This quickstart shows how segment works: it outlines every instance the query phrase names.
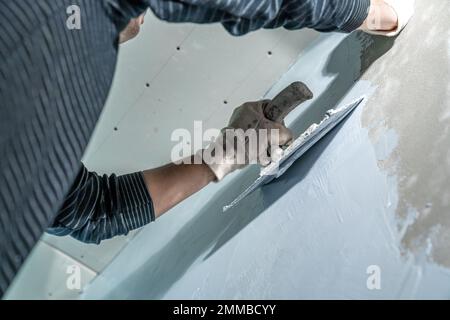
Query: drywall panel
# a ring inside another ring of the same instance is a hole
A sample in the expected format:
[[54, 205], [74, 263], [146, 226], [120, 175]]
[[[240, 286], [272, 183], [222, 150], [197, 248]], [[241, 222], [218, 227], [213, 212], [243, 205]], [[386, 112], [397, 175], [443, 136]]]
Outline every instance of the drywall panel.
[[44, 235], [41, 240], [46, 243], [58, 249], [74, 259], [87, 266], [96, 272], [101, 272], [118, 253], [122, 247], [128, 243], [139, 230], [135, 230], [130, 232], [127, 236], [122, 236], [103, 241], [99, 245], [93, 244], [84, 244], [73, 238], [69, 237], [59, 237], [47, 234]]
[[[448, 0], [431, 2], [418, 1], [418, 15], [398, 39], [387, 39], [356, 33], [349, 35], [332, 34], [322, 36], [307, 48], [292, 67], [267, 94], [269, 98], [292, 81], [303, 80], [312, 88], [317, 97], [290, 115], [288, 123], [298, 134], [312, 121], [319, 121], [324, 111], [341, 103], [349, 102], [363, 94], [367, 96], [367, 103], [356, 111], [348, 120], [313, 149], [276, 182], [261, 189], [224, 214], [221, 209], [257, 176], [257, 168], [251, 168], [230, 176], [222, 183], [209, 186], [153, 224], [143, 229], [101, 274], [86, 289], [83, 298], [136, 298], [140, 299], [171, 298], [348, 298], [352, 299], [437, 298], [450, 298], [450, 273], [445, 262], [449, 254], [440, 249], [438, 257], [433, 254], [436, 241], [442, 249], [444, 237], [433, 237], [437, 228], [441, 236], [449, 236], [445, 228], [438, 229], [447, 220], [447, 207], [443, 201], [431, 220], [420, 220], [416, 214], [405, 217], [398, 212], [407, 198], [402, 190], [403, 184], [416, 173], [399, 170], [396, 154], [415, 141], [404, 138], [415, 124], [433, 126], [433, 119], [448, 114], [448, 84], [444, 81], [433, 81], [433, 87], [424, 84], [438, 72], [440, 80], [448, 78]], [[424, 160], [419, 168], [426, 168], [429, 155], [448, 150], [443, 134], [450, 126], [440, 121], [442, 131], [427, 154], [421, 154], [411, 146], [408, 154]], [[421, 230], [412, 251], [404, 237], [416, 223], [414, 230]], [[432, 173], [447, 174], [446, 157], [444, 161], [427, 164]], [[416, 39], [419, 32], [422, 39], [437, 39], [437, 51], [429, 50]], [[411, 117], [425, 105], [430, 116]], [[373, 286], [373, 271], [378, 275], [379, 285]], [[429, 188], [435, 197], [441, 195], [436, 188]], [[432, 90], [437, 96], [430, 100], [426, 98]], [[428, 190], [420, 189], [418, 195], [425, 196]], [[436, 52], [445, 55], [436, 61]], [[449, 185], [439, 178], [445, 188]], [[422, 67], [424, 61], [431, 65]]]
[[[182, 128], [193, 129], [194, 120], [202, 120], [204, 129], [225, 127], [234, 108], [248, 100], [261, 98], [267, 91], [284, 73], [300, 54], [319, 35], [313, 31], [294, 33], [283, 30], [264, 30], [241, 37], [232, 37], [219, 25], [201, 25], [190, 28], [191, 25], [168, 25], [163, 22], [155, 22], [150, 18], [150, 27], [145, 26], [141, 36], [123, 47], [118, 70], [110, 97], [86, 156], [86, 162], [89, 167], [100, 172], [114, 172], [122, 173], [150, 168], [168, 163], [171, 158], [172, 141], [171, 134], [175, 129]], [[178, 29], [190, 31], [175, 41], [171, 39]], [[125, 104], [120, 96], [136, 96], [132, 103]], [[161, 58], [160, 50], [165, 53], [166, 60]]]
[[[26, 261], [19, 274], [10, 287], [5, 295], [4, 299], [40, 299], [44, 300], [57, 299], [78, 299], [82, 289], [85, 285], [95, 277], [96, 273], [60, 251], [50, 246], [44, 242], [39, 242], [33, 250], [31, 254]], [[75, 276], [79, 279], [70, 278]]]

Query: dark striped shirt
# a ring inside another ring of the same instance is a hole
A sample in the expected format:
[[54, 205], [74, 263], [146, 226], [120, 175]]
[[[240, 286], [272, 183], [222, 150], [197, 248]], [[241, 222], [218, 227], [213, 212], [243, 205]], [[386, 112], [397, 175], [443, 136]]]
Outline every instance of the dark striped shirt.
[[[220, 22], [231, 34], [240, 35], [261, 28], [285, 27], [289, 29], [312, 28], [323, 31], [351, 31], [360, 26], [367, 15], [370, 0], [0, 0], [0, 296], [4, 292], [26, 257], [46, 228], [50, 227], [49, 232], [60, 235], [70, 235], [82, 241], [98, 243], [102, 240], [121, 234], [144, 225], [154, 219], [152, 202], [140, 173], [123, 176], [99, 176], [80, 166], [80, 161], [107, 97], [114, 73], [118, 48], [118, 35], [132, 17], [136, 17], [150, 7], [158, 17], [167, 21], [205, 23]], [[82, 30], [70, 30], [66, 27], [67, 7], [77, 5], [81, 8]]]
[[83, 166], [56, 219], [47, 232], [59, 236], [69, 235], [83, 242], [90, 243], [99, 243], [103, 240], [120, 235], [126, 235], [130, 231], [143, 226], [155, 220], [152, 202], [141, 172], [117, 177], [116, 175], [107, 176], [107, 175], [100, 176], [93, 172], [90, 172]]

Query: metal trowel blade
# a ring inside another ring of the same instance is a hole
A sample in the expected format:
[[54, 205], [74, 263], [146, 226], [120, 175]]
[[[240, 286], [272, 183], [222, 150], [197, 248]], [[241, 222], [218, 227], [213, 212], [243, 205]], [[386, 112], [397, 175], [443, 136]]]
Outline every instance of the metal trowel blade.
[[341, 122], [356, 108], [366, 99], [363, 96], [354, 102], [337, 109], [328, 110], [320, 124], [314, 124], [311, 126], [287, 148], [283, 152], [281, 158], [277, 161], [262, 169], [259, 177], [242, 193], [228, 205], [223, 207], [224, 212], [230, 209], [243, 199], [245, 198], [260, 186], [267, 184], [283, 175], [292, 164], [297, 160]]

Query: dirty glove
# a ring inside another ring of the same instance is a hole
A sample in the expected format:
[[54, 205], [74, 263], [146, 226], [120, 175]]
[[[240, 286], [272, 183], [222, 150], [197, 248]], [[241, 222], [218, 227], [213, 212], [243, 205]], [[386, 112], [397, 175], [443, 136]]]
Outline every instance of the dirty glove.
[[228, 126], [222, 130], [219, 136], [203, 153], [203, 161], [208, 165], [215, 175], [218, 181], [222, 180], [225, 176], [234, 171], [242, 168], [249, 164], [259, 164], [266, 167], [272, 161], [276, 161], [282, 152], [281, 148], [289, 144], [293, 137], [291, 132], [284, 124], [284, 119], [290, 111], [303, 102], [312, 98], [313, 94], [302, 82], [294, 82], [272, 100], [264, 100], [246, 103], [234, 110]]

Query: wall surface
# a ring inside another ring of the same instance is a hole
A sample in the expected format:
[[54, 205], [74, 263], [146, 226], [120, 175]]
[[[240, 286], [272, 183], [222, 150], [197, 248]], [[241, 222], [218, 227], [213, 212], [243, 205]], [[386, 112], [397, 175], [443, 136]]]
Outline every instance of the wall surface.
[[[450, 134], [450, 0], [418, 0], [416, 17], [397, 39], [374, 37], [360, 33], [319, 35], [310, 31], [263, 30], [242, 38], [231, 38], [218, 26], [169, 25], [150, 18], [141, 37], [123, 48], [112, 93], [86, 156], [86, 164], [96, 171], [124, 173], [168, 163], [174, 142], [170, 142], [170, 133], [177, 128], [193, 129], [193, 120], [204, 120], [204, 128], [224, 126], [234, 107], [245, 101], [272, 96], [293, 81], [302, 80], [315, 92], [315, 98], [293, 112], [286, 123], [299, 135], [311, 122], [318, 121], [327, 110], [365, 95], [368, 99], [347, 120], [306, 154], [279, 180], [262, 188], [224, 214], [221, 209], [256, 178], [259, 169], [253, 167], [232, 175], [219, 184], [213, 184], [173, 209], [159, 220], [128, 237], [108, 241], [98, 247], [85, 246], [68, 239], [44, 237], [44, 242], [92, 271], [81, 298], [191, 299], [340, 298], [347, 299], [450, 298]], [[371, 265], [380, 267], [381, 290], [368, 290], [367, 281]], [[33, 264], [40, 255], [37, 248], [12, 289], [16, 297]], [[53, 291], [60, 289], [57, 280]]]

